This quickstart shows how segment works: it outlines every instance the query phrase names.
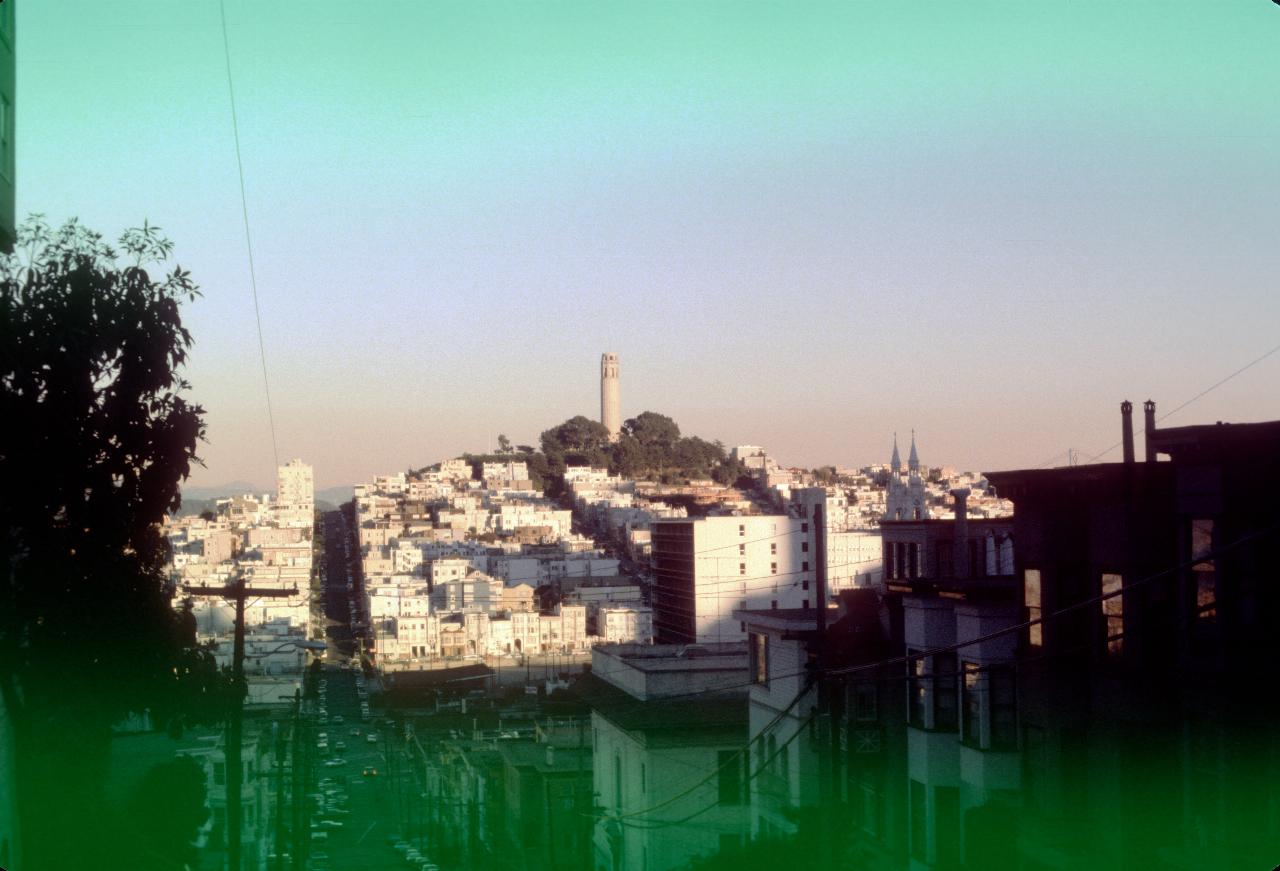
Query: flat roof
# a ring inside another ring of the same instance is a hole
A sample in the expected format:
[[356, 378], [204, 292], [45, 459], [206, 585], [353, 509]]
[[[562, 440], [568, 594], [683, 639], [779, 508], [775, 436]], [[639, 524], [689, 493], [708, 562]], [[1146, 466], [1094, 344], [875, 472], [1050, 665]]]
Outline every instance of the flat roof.
[[[803, 631], [816, 632], [818, 627], [818, 613], [816, 609], [792, 608], [788, 609], [751, 609], [735, 610], [733, 614], [735, 619], [752, 625], [792, 632]], [[829, 623], [839, 615], [828, 613]]]

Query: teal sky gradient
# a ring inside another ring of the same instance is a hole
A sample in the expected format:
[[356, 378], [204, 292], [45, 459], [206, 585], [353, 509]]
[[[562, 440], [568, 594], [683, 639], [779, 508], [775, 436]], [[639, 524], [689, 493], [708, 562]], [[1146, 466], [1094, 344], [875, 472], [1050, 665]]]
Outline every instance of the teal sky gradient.
[[[1119, 400], [1154, 398], [1167, 410], [1280, 342], [1280, 215], [1280, 8], [1270, 2], [845, 3], [479, 3], [226, 1], [266, 348], [282, 456], [313, 461], [321, 487], [481, 448], [501, 431], [521, 443], [572, 414], [598, 414], [598, 354], [620, 352], [624, 417], [652, 408], [673, 415], [688, 433], [766, 446], [786, 464], [858, 464], [886, 460], [892, 431], [919, 430], [924, 461], [987, 469], [1033, 465], [1073, 446], [1087, 456], [1117, 441]], [[206, 294], [185, 312], [196, 341], [188, 376], [209, 413], [208, 467], [193, 482], [272, 481], [272, 459], [248, 278], [217, 2], [211, 0], [25, 1], [18, 8], [18, 211], [74, 216], [111, 235], [146, 218], [164, 227]], [[1280, 418], [1280, 354], [1201, 400], [1168, 423]]]

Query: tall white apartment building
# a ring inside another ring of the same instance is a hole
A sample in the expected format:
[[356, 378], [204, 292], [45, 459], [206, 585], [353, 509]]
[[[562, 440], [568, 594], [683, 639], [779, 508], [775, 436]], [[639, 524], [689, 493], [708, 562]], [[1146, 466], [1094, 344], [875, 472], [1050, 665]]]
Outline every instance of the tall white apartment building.
[[816, 521], [818, 507], [822, 508], [825, 532], [825, 564], [828, 594], [832, 596], [845, 589], [880, 586], [883, 580], [883, 550], [880, 531], [858, 528], [858, 515], [850, 509], [848, 498], [841, 490], [829, 491], [823, 487], [812, 487], [795, 490], [791, 497], [793, 510], [799, 513], [802, 520]]
[[314, 482], [313, 467], [299, 459], [293, 459], [288, 463], [277, 468], [277, 494], [275, 511], [276, 521], [282, 525], [312, 525], [314, 517]]
[[724, 516], [685, 520], [659, 520], [652, 523], [653, 561], [656, 578], [653, 603], [656, 635], [658, 643], [727, 642], [746, 640], [746, 631], [732, 615], [733, 610], [807, 608], [816, 606], [815, 573], [817, 558], [810, 521], [782, 515]]

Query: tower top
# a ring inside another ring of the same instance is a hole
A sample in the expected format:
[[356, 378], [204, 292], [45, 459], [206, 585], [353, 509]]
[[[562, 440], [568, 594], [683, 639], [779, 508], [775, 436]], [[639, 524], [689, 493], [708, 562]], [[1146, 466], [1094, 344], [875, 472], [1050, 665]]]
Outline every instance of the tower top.
[[914, 428], [912, 431], [910, 453], [909, 452], [908, 465], [909, 471], [918, 472], [920, 464], [916, 446]]
[[890, 464], [892, 471], [899, 472], [901, 468], [901, 460], [898, 447], [896, 431], [893, 440], [893, 450]]

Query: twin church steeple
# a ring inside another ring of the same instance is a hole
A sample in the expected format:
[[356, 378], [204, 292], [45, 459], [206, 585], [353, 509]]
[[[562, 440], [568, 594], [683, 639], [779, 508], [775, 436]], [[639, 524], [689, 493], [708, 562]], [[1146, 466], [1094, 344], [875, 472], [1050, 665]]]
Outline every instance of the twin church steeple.
[[906, 471], [903, 471], [896, 432], [894, 436], [893, 450], [890, 463], [891, 472], [886, 493], [886, 507], [885, 520], [928, 519], [929, 513], [926, 501], [924, 481], [920, 474], [920, 464], [914, 431], [912, 429], [911, 442]]

